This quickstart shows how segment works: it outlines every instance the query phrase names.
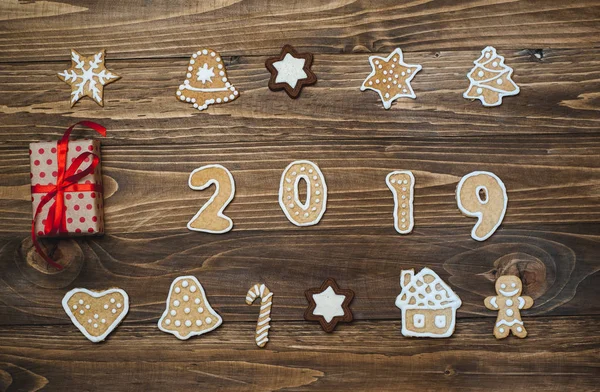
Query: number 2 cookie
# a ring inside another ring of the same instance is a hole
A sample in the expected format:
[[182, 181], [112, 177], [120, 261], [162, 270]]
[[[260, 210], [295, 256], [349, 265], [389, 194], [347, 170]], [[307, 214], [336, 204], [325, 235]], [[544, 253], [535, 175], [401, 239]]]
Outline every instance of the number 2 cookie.
[[471, 234], [472, 238], [478, 241], [483, 241], [489, 238], [497, 229], [500, 225], [504, 217], [507, 208], [508, 198], [505, 186], [498, 176], [490, 172], [480, 171], [475, 171], [464, 176], [458, 184], [456, 191], [456, 198], [459, 209], [464, 215], [479, 218], [473, 229]]

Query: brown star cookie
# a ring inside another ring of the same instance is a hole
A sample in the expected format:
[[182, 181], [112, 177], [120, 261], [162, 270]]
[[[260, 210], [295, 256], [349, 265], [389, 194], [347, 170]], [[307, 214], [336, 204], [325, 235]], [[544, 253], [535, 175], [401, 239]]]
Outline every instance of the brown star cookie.
[[279, 57], [268, 58], [264, 64], [271, 74], [271, 77], [268, 84], [269, 89], [273, 91], [285, 90], [288, 95], [294, 99], [298, 97], [303, 87], [309, 85], [315, 84], [317, 80], [316, 75], [312, 72], [311, 68], [314, 56], [310, 53], [298, 53], [291, 45], [287, 44], [282, 48]]
[[350, 322], [354, 319], [349, 306], [354, 297], [354, 292], [349, 289], [341, 289], [333, 278], [327, 278], [319, 288], [313, 288], [305, 291], [305, 295], [309, 303], [309, 307], [305, 310], [304, 319], [310, 321], [318, 321], [321, 325], [324, 331], [330, 333], [334, 330], [338, 322]]

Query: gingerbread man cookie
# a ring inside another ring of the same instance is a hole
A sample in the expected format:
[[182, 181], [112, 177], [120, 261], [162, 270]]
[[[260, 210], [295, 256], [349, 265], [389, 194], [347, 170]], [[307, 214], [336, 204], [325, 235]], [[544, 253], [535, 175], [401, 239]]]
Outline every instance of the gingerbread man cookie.
[[498, 277], [495, 286], [497, 296], [490, 296], [486, 298], [484, 302], [487, 309], [493, 310], [497, 310], [498, 314], [493, 333], [497, 339], [502, 339], [507, 337], [511, 331], [513, 335], [523, 339], [528, 335], [521, 319], [520, 310], [532, 308], [534, 301], [530, 296], [521, 296], [522, 288], [522, 282], [518, 277], [510, 275]]

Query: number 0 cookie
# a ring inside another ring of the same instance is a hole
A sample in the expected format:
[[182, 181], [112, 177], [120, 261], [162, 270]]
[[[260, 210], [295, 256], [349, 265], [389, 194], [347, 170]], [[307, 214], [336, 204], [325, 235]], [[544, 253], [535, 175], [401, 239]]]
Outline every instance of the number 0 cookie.
[[[321, 219], [326, 210], [327, 196], [327, 188], [324, 177], [318, 166], [311, 161], [303, 160], [291, 162], [283, 172], [280, 183], [279, 198], [279, 204], [288, 219], [294, 224], [298, 226], [308, 226], [317, 224]], [[302, 179], [306, 183], [307, 191], [306, 199], [303, 203], [299, 199], [299, 184]]]
[[103, 291], [93, 291], [82, 288], [77, 288], [68, 292], [64, 297], [62, 301], [63, 308], [75, 326], [92, 342], [101, 342], [111, 333], [127, 314], [129, 309], [129, 299], [127, 294], [124, 290], [116, 288]]
[[483, 241], [489, 238], [497, 229], [500, 225], [506, 212], [508, 200], [506, 189], [503, 182], [494, 174], [490, 172], [480, 171], [475, 171], [464, 176], [460, 181], [456, 190], [456, 198], [459, 209], [464, 215], [479, 218], [473, 229], [471, 234], [472, 238], [478, 241]]

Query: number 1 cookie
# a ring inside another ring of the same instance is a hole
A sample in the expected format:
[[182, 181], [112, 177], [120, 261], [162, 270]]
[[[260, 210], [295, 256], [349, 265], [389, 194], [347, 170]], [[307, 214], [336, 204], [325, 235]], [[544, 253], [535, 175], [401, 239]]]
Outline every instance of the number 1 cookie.
[[508, 200], [506, 189], [503, 182], [494, 174], [490, 172], [480, 171], [475, 171], [464, 176], [460, 181], [456, 190], [456, 198], [459, 210], [465, 215], [479, 218], [473, 229], [471, 234], [472, 238], [478, 241], [483, 241], [489, 238], [497, 229], [500, 225], [506, 212]]
[[401, 234], [407, 234], [411, 232], [414, 226], [413, 211], [414, 186], [415, 180], [411, 171], [395, 171], [388, 174], [386, 178], [386, 184], [393, 193], [395, 206], [393, 215], [394, 217], [394, 226], [397, 232]]

